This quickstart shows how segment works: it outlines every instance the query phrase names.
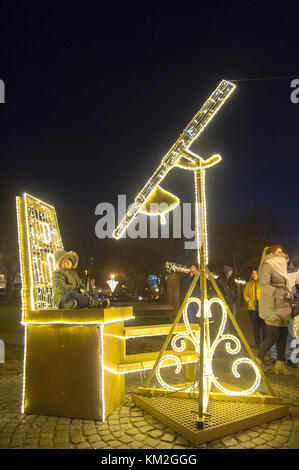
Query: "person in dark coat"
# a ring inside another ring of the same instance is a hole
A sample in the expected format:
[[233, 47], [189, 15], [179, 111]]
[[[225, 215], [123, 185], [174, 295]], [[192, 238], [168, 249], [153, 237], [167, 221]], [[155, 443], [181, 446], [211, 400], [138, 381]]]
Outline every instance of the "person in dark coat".
[[[217, 282], [219, 288], [231, 312], [235, 319], [236, 315], [236, 305], [238, 293], [237, 288], [233, 274], [233, 267], [226, 265], [223, 270], [223, 273], [218, 277]], [[228, 318], [228, 323], [230, 331], [233, 332], [233, 327], [232, 323]]]
[[[186, 274], [181, 284], [181, 301], [182, 303], [194, 279], [194, 277], [198, 272], [198, 263], [191, 263], [189, 267], [190, 271], [188, 274]], [[198, 305], [194, 302], [190, 302], [187, 312], [188, 316], [189, 323], [198, 323], [200, 318], [195, 315], [198, 313]], [[200, 286], [200, 278], [199, 278], [192, 292], [191, 297], [194, 297], [200, 300], [201, 295]]]

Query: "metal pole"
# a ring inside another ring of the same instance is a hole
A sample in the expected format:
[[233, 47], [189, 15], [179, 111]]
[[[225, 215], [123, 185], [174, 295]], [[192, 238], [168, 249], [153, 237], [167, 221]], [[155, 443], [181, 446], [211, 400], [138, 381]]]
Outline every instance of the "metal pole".
[[[197, 242], [198, 260], [200, 264], [200, 278], [201, 300], [200, 331], [200, 350], [199, 354], [198, 383], [199, 394], [198, 397], [198, 409], [197, 428], [203, 428], [204, 416], [204, 408], [205, 386], [204, 382], [205, 368], [205, 312], [207, 296], [206, 267], [207, 256], [206, 223], [205, 205], [204, 182], [204, 170], [200, 169], [194, 170], [195, 182], [196, 206]], [[199, 247], [199, 230], [201, 235], [201, 247]]]

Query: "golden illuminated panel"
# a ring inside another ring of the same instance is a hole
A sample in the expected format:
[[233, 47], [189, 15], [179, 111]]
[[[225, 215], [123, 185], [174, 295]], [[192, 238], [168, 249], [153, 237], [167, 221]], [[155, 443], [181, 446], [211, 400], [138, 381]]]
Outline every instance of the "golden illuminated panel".
[[48, 308], [55, 308], [52, 293], [52, 274], [55, 269], [54, 256], [54, 251], [63, 249], [63, 246], [57, 220], [55, 208], [25, 193], [22, 198], [17, 197], [17, 211], [21, 268], [23, 288], [22, 296], [23, 298], [23, 311], [33, 310]]

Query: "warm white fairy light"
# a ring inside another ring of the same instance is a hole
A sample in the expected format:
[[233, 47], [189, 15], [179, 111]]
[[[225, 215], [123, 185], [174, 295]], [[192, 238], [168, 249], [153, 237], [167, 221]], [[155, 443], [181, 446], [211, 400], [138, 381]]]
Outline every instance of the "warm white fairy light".
[[[157, 379], [161, 386], [166, 390], [179, 391], [182, 387], [179, 386], [177, 387], [168, 384], [161, 378], [160, 368], [163, 367], [163, 363], [170, 360], [174, 361], [176, 365], [175, 374], [179, 374], [182, 368], [182, 364], [181, 360], [177, 356], [171, 355], [167, 355], [162, 358], [159, 363], [156, 373]], [[192, 384], [184, 390], [189, 391], [194, 388], [195, 388], [195, 384]]]
[[68, 321], [64, 320], [42, 321], [22, 321], [21, 324], [24, 325], [56, 325], [54, 324], [60, 325], [58, 324], [66, 325], [70, 324], [71, 325], [93, 325], [110, 324], [122, 321], [125, 321], [130, 320], [136, 318], [133, 316], [129, 316], [131, 317], [121, 318], [117, 318], [112, 320], [106, 321], [96, 321], [92, 320], [88, 321], [87, 319], [83, 321]]
[[102, 408], [101, 413], [102, 421], [105, 421], [105, 417], [106, 412], [105, 407], [105, 391], [104, 372], [104, 346], [103, 329], [104, 327], [102, 323], [100, 327], [100, 331], [101, 337], [100, 336], [101, 350], [101, 356], [100, 354], [101, 362], [101, 398]]
[[[252, 394], [257, 389], [260, 384], [261, 378], [261, 374], [256, 364], [251, 359], [244, 357], [236, 359], [232, 366], [232, 371], [235, 377], [239, 379], [240, 375], [237, 369], [240, 364], [247, 364], [254, 369], [255, 379], [253, 384], [250, 388], [238, 392], [230, 390], [220, 384], [214, 374], [212, 366], [213, 356], [218, 345], [223, 341], [227, 341], [225, 345], [226, 351], [230, 354], [236, 354], [240, 352], [241, 348], [241, 344], [238, 338], [230, 334], [223, 335], [223, 333], [227, 319], [227, 314], [225, 304], [218, 298], [213, 298], [208, 301], [210, 310], [213, 303], [218, 303], [221, 307], [222, 315], [220, 327], [209, 354], [210, 358], [209, 360], [210, 364], [210, 376], [213, 383], [220, 391], [228, 395], [235, 396], [244, 396]], [[235, 344], [234, 349], [230, 344]]]
[[[142, 362], [140, 362], [140, 367], [137, 369], [130, 369], [129, 367], [129, 363], [126, 365], [128, 366], [127, 370], [116, 370], [106, 366], [103, 368], [108, 371], [116, 375], [126, 375], [132, 373], [140, 372], [150, 370], [152, 369], [152, 366], [144, 366]], [[197, 363], [197, 359], [195, 360], [190, 360], [182, 361], [182, 365], [185, 365]], [[163, 364], [163, 365], [159, 367], [164, 368], [174, 367], [174, 364]]]
[[[185, 156], [184, 152], [188, 151], [190, 147], [214, 117], [234, 90], [236, 85], [223, 79], [221, 82], [191, 121], [189, 123], [175, 143], [163, 158], [158, 168], [135, 198], [134, 202], [131, 206], [127, 213], [113, 233], [114, 238], [119, 239], [132, 221], [142, 210], [145, 204], [151, 196], [153, 192], [160, 184], [172, 168], [174, 168], [184, 155]], [[191, 160], [193, 158], [191, 152], [187, 159]]]
[[26, 367], [27, 347], [27, 327], [25, 324], [24, 333], [24, 350], [23, 369], [23, 378], [22, 389], [21, 408], [21, 413], [24, 413], [25, 407], [25, 403], [26, 383]]
[[[221, 323], [217, 335], [211, 348], [209, 347], [208, 338], [205, 338], [204, 345], [204, 377], [203, 384], [204, 388], [203, 401], [203, 410], [207, 409], [210, 388], [212, 383], [222, 392], [227, 395], [236, 396], [246, 396], [252, 394], [260, 386], [261, 376], [259, 369], [251, 359], [244, 357], [238, 358], [233, 362], [232, 369], [232, 373], [237, 378], [241, 377], [238, 371], [239, 364], [247, 364], [254, 369], [255, 376], [254, 383], [248, 389], [240, 391], [232, 391], [221, 385], [215, 376], [212, 367], [213, 357], [216, 349], [220, 342], [226, 341], [225, 347], [228, 354], [236, 354], [240, 352], [241, 348], [241, 344], [238, 338], [230, 334], [223, 335], [223, 333], [227, 319], [227, 314], [225, 306], [219, 298], [213, 298], [205, 302], [205, 321], [212, 316], [211, 307], [214, 303], [218, 303], [221, 307], [222, 311]], [[199, 353], [200, 347], [200, 330], [196, 331], [191, 331], [187, 313], [188, 307], [192, 301], [198, 304], [197, 318], [201, 315], [201, 304], [199, 299], [194, 298], [190, 298], [183, 312], [184, 321], [187, 331], [175, 335], [172, 340], [172, 347], [175, 352], [182, 353], [186, 348], [186, 340], [191, 341], [195, 348], [195, 352]], [[167, 390], [179, 390], [181, 387], [175, 387], [167, 383], [162, 379], [160, 370], [163, 366], [165, 362], [171, 360], [175, 362], [176, 366], [176, 375], [180, 372], [183, 364], [179, 357], [171, 354], [166, 354], [161, 360], [158, 365], [156, 372], [157, 379], [161, 386]], [[179, 340], [181, 341], [180, 347], [176, 344]]]

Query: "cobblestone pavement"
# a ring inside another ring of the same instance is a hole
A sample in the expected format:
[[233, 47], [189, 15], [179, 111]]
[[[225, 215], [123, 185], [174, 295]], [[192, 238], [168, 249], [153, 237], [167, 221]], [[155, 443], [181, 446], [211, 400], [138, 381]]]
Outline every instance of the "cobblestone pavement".
[[[71, 419], [46, 416], [24, 415], [20, 414], [20, 407], [22, 387], [22, 379], [19, 366], [17, 370], [7, 363], [7, 367], [2, 372], [0, 376], [0, 448], [21, 449], [49, 449], [53, 448], [64, 449], [180, 449], [195, 449], [194, 445], [142, 410], [132, 404], [130, 395], [126, 395], [126, 401], [108, 417], [106, 422], [78, 419]], [[284, 418], [273, 421], [203, 444], [198, 448], [266, 449], [299, 449], [299, 398], [297, 393], [299, 381], [299, 370], [293, 377], [275, 377], [272, 370], [268, 376], [275, 392], [285, 399], [290, 407], [290, 415]], [[128, 390], [135, 388], [138, 377], [128, 381]]]

